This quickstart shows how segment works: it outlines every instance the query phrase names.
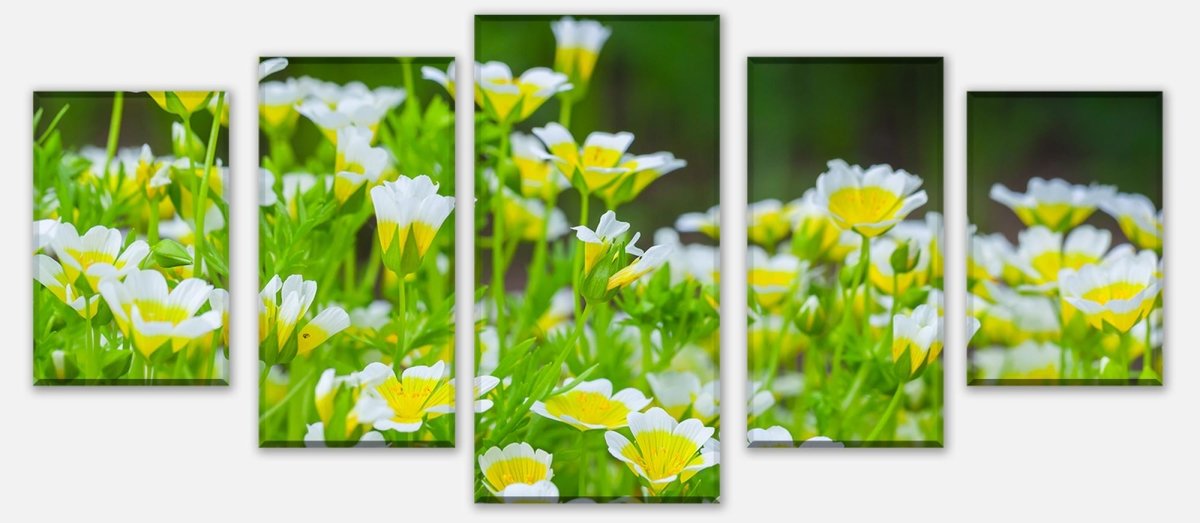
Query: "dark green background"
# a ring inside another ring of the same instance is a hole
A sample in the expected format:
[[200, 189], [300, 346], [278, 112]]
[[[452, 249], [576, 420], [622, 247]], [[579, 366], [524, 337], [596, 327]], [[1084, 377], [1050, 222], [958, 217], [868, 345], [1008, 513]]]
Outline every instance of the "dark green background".
[[[571, 131], [581, 145], [588, 133], [628, 131], [636, 135], [629, 152], [642, 155], [665, 150], [687, 161], [689, 165], [651, 184], [636, 200], [619, 207], [617, 216], [648, 236], [658, 227], [672, 226], [681, 213], [705, 210], [719, 202], [719, 25], [717, 16], [613, 16], [573, 15], [577, 19], [596, 19], [613, 30], [602, 50], [585, 98], [572, 107]], [[475, 23], [475, 59], [481, 63], [494, 60], [509, 64], [515, 76], [534, 66], [554, 68], [555, 40], [550, 23], [563, 17], [559, 16], [477, 16]], [[551, 99], [529, 119], [517, 126], [524, 133], [558, 119], [559, 102]], [[569, 217], [579, 216], [574, 197], [568, 197], [559, 202]], [[602, 212], [593, 203], [592, 222]]]
[[[35, 92], [34, 97], [34, 110], [43, 109], [44, 113], [39, 127], [34, 133], [35, 140], [66, 104], [71, 105], [56, 127], [61, 133], [64, 149], [75, 152], [84, 146], [91, 145], [104, 149], [107, 143], [114, 92]], [[139, 147], [147, 143], [156, 156], [168, 156], [172, 154], [171, 139], [171, 123], [179, 118], [165, 111], [145, 92], [125, 92], [118, 148]], [[212, 123], [212, 114], [206, 110], [199, 110], [191, 118], [192, 131], [206, 140]], [[228, 163], [228, 128], [221, 128], [216, 156]], [[227, 92], [225, 104], [229, 103], [230, 96]], [[231, 113], [231, 120], [238, 115]]]
[[911, 216], [920, 218], [926, 210], [942, 209], [943, 161], [943, 62], [941, 58], [750, 58], [748, 62], [749, 196], [751, 202], [774, 197], [785, 202], [801, 197], [807, 189], [815, 187], [816, 178], [827, 169], [826, 162], [837, 158], [865, 167], [883, 162], [921, 177], [930, 202]]
[[[1115, 185], [1119, 191], [1142, 193], [1161, 209], [1163, 175], [1162, 93], [1156, 92], [1026, 92], [970, 92], [968, 96], [968, 217], [982, 232], [1003, 232], [1011, 239], [1024, 227], [1013, 212], [988, 196], [993, 183], [1001, 183], [1017, 192], [1025, 192], [1028, 180], [1033, 177], [1060, 178], [1079, 184], [1097, 183]], [[1114, 241], [1123, 237], [1112, 218], [1098, 211], [1086, 223], [1114, 231]]]

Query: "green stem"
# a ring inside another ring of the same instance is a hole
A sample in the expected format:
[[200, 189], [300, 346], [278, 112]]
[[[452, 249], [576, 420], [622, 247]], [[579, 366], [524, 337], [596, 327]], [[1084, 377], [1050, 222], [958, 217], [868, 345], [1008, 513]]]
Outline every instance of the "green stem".
[[[578, 319], [584, 306], [581, 298], [580, 291], [584, 278], [584, 256], [585, 244], [582, 242], [574, 242], [574, 248], [572, 254], [575, 280], [575, 284], [572, 286], [574, 313]], [[580, 197], [581, 201], [580, 208], [580, 218], [579, 225], [588, 226], [589, 202], [589, 195], [587, 191], [580, 191]]]
[[565, 128], [570, 129], [570, 123], [572, 111], [573, 101], [571, 97], [564, 96], [559, 98], [561, 101], [559, 123]]
[[864, 264], [863, 293], [864, 297], [863, 322], [863, 327], [862, 332], [864, 336], [870, 338], [870, 320], [872, 307], [871, 286], [869, 275], [871, 267], [870, 254], [870, 238], [864, 234], [860, 234], [862, 240], [860, 258], [860, 263]]
[[118, 91], [114, 95], [113, 105], [106, 148], [106, 157], [103, 173], [106, 180], [110, 172], [112, 161], [115, 155], [119, 139], [123, 108], [123, 92]]
[[224, 92], [217, 92], [217, 99], [206, 151], [204, 169], [194, 208], [195, 222], [195, 256], [193, 273], [198, 277], [204, 278], [204, 272], [203, 255], [206, 248], [206, 234], [204, 226], [204, 222], [207, 205], [210, 172], [212, 170], [220, 127], [220, 117], [224, 104]]
[[494, 195], [493, 214], [492, 276], [492, 290], [499, 350], [503, 351], [506, 343], [507, 326], [505, 320], [504, 257], [504, 243], [505, 224], [504, 215], [505, 197], [504, 193], [506, 168], [504, 161], [508, 158], [509, 150], [510, 129], [504, 126], [501, 130], [500, 145], [500, 155], [496, 165], [497, 187]]
[[398, 373], [402, 370], [400, 361], [405, 353], [405, 347], [407, 327], [407, 304], [405, 275], [398, 273], [398, 306], [397, 310], [398, 320], [397, 339], [396, 352], [393, 358], [393, 368]]
[[159, 212], [160, 208], [157, 197], [151, 197], [147, 196], [147, 201], [149, 208], [147, 231], [146, 231], [148, 242], [152, 247], [157, 243], [159, 235]]
[[1153, 349], [1151, 342], [1152, 325], [1148, 314], [1145, 319], [1146, 331], [1144, 337], [1143, 359], [1141, 375], [1142, 379], [1149, 379], [1154, 375], [1152, 356]]
[[903, 396], [904, 381], [900, 381], [886, 409], [878, 422], [866, 438], [866, 441], [875, 441], [894, 414], [898, 407]]

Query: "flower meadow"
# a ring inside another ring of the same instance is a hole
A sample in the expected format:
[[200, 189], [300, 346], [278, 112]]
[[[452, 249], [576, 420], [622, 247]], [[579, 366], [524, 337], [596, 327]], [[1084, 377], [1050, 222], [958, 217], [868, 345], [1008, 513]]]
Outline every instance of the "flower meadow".
[[260, 444], [264, 446], [451, 446], [454, 440], [453, 309], [454, 111], [451, 101], [441, 88], [421, 82], [418, 72], [422, 67], [454, 68], [449, 59], [272, 58], [260, 63], [259, 278]]
[[749, 200], [747, 209], [748, 379], [748, 442], [751, 447], [934, 447], [943, 445], [944, 236], [941, 210], [943, 69], [941, 58], [766, 58], [749, 59]]
[[[757, 201], [748, 206], [748, 258], [750, 381], [749, 438], [751, 446], [789, 446], [800, 440], [807, 446], [940, 444], [943, 323], [942, 214], [924, 209], [928, 201], [921, 177], [884, 164], [862, 167], [835, 158], [817, 178], [815, 186], [787, 204], [775, 199]], [[912, 218], [919, 210], [925, 210], [923, 219]]]
[[[605, 48], [630, 49], [621, 39], [652, 38], [673, 27], [674, 19], [631, 17], [590, 19], [536, 17], [525, 25], [553, 38], [554, 47], [539, 47], [542, 64], [519, 72], [499, 60], [475, 63], [476, 242], [475, 351], [475, 498], [481, 502], [545, 502], [568, 501], [682, 502], [714, 501], [719, 493], [718, 306], [719, 302], [715, 171], [703, 200], [687, 202], [698, 213], [680, 216], [674, 227], [644, 230], [628, 217], [650, 214], [666, 202], [657, 188], [689, 189], [680, 177], [694, 166], [670, 152], [650, 152], [639, 147], [638, 129], [587, 128], [571, 118], [589, 105], [611, 111], [622, 94], [598, 78], [622, 76], [625, 62], [614, 56], [608, 70], [602, 57]], [[521, 33], [506, 17], [491, 17], [486, 30], [477, 23], [477, 44], [490, 31]], [[454, 92], [454, 70], [427, 69], [424, 74]], [[655, 82], [655, 77], [636, 77], [634, 84]], [[477, 54], [487, 57], [492, 50], [481, 44]], [[671, 145], [670, 134], [656, 142]]]
[[228, 383], [228, 207], [224, 191], [229, 182], [223, 131], [228, 124], [228, 103], [224, 92], [192, 91], [35, 93], [33, 125], [33, 310], [34, 376], [36, 384], [207, 385]]
[[[989, 139], [971, 142], [969, 193], [977, 197], [969, 209], [969, 249], [967, 259], [968, 311], [979, 331], [969, 343], [968, 383], [974, 385], [1161, 385], [1163, 372], [1163, 210], [1156, 202], [1162, 202], [1162, 93], [1021, 93], [985, 92], [969, 94], [969, 124], [973, 133]], [[1002, 152], [996, 150], [997, 136], [1016, 136]]]

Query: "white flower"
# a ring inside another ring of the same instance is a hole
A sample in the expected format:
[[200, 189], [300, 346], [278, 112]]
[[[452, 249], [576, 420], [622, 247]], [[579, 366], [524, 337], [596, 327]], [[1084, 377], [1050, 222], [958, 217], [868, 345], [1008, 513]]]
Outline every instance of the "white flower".
[[[307, 425], [307, 430], [303, 440], [306, 447], [325, 447], [324, 423], [319, 421], [312, 424]], [[382, 446], [386, 443], [382, 434], [376, 431], [370, 431], [362, 435], [355, 447], [373, 447]]]
[[278, 198], [274, 190], [275, 176], [271, 171], [265, 168], [259, 168], [259, 205], [263, 207], [272, 207], [278, 202]]
[[598, 56], [604, 44], [611, 35], [611, 29], [594, 20], [576, 20], [568, 16], [550, 24], [557, 43], [556, 44], [555, 69], [575, 79], [585, 82], [592, 76]]
[[917, 191], [922, 183], [921, 179], [903, 170], [894, 170], [889, 165], [874, 165], [865, 170], [857, 165], [851, 166], [841, 159], [828, 162], [828, 170], [818, 177], [816, 185], [816, 203], [828, 211], [833, 220], [843, 229], [851, 230], [868, 237], [878, 236], [890, 229], [927, 201], [926, 191]]
[[676, 220], [675, 227], [681, 232], [687, 233], [694, 232], [699, 232], [715, 239], [720, 237], [720, 210], [719, 206], [713, 206], [703, 213], [696, 212], [683, 214]]
[[422, 175], [415, 178], [400, 176], [395, 182], [386, 182], [371, 189], [370, 194], [374, 204], [378, 227], [378, 232], [386, 266], [398, 275], [414, 272], [433, 242], [437, 232], [454, 207], [455, 201], [452, 196], [441, 196], [437, 194], [438, 187], [428, 176]]
[[656, 495], [675, 481], [686, 482], [699, 472], [719, 463], [719, 443], [711, 439], [716, 429], [706, 426], [696, 418], [678, 422], [661, 408], [654, 407], [645, 413], [633, 412], [628, 414], [628, 425], [633, 437], [632, 442], [618, 432], [610, 430], [604, 433], [610, 455], [626, 464], [637, 476], [646, 480], [651, 494]]
[[1118, 221], [1121, 229], [1129, 240], [1140, 248], [1145, 249], [1160, 250], [1162, 246], [1163, 234], [1163, 211], [1157, 210], [1150, 199], [1143, 195], [1121, 193], [1099, 202], [1099, 207]]
[[543, 159], [551, 161], [570, 181], [580, 176], [589, 193], [612, 187], [625, 175], [632, 172], [631, 168], [620, 165], [622, 159], [634, 139], [634, 134], [627, 132], [612, 133], [600, 132], [592, 132], [586, 137], [582, 147], [578, 145], [570, 131], [556, 122], [552, 122], [543, 127], [533, 129], [533, 133], [549, 148]]
[[1056, 178], [1049, 181], [1036, 177], [1029, 180], [1026, 193], [1016, 193], [1001, 184], [996, 184], [991, 188], [990, 198], [1012, 209], [1025, 225], [1042, 225], [1054, 231], [1060, 232], [1071, 229], [1086, 220], [1101, 202], [1111, 198], [1117, 193], [1115, 187], [1093, 184], [1088, 186], [1074, 185], [1062, 179]]
[[444, 87], [452, 97], [456, 97], [456, 61], [451, 61], [444, 72], [434, 67], [424, 65], [421, 69], [421, 74], [424, 79], [433, 81], [438, 83]]
[[132, 336], [135, 347], [147, 358], [169, 341], [174, 351], [179, 351], [189, 343], [221, 327], [222, 323], [222, 312], [211, 310], [196, 317], [199, 309], [206, 304], [213, 287], [202, 280], [191, 278], [183, 280], [170, 290], [164, 277], [160, 272], [151, 270], [139, 270], [129, 274], [124, 281], [105, 279], [99, 285], [99, 291], [108, 304], [119, 327], [127, 336]]
[[74, 225], [67, 221], [56, 227], [51, 244], [63, 267], [68, 282], [74, 282], [83, 273], [91, 289], [97, 289], [101, 279], [120, 279], [137, 270], [139, 265], [149, 253], [149, 246], [145, 241], [136, 240], [122, 250], [122, 234], [119, 230], [97, 225], [89, 229], [83, 237], [79, 236]]
[[345, 203], [363, 184], [375, 184], [389, 163], [389, 156], [385, 149], [371, 146], [372, 132], [368, 129], [355, 126], [346, 126], [337, 130], [337, 149], [335, 167], [334, 193], [339, 203]]
[[641, 391], [633, 388], [626, 388], [613, 395], [611, 382], [607, 378], [581, 382], [569, 391], [547, 398], [545, 402], [535, 401], [530, 409], [534, 413], [550, 419], [562, 422], [583, 431], [594, 429], [609, 429], [623, 427], [627, 421], [627, 414], [640, 411], [650, 403], [651, 399], [645, 397]]
[[513, 442], [503, 448], [491, 447], [478, 458], [478, 462], [484, 485], [490, 493], [507, 501], [517, 498], [540, 498], [545, 501], [557, 501], [558, 491], [551, 481], [554, 475], [552, 467], [553, 455], [523, 442]]
[[566, 76], [543, 67], [537, 67], [527, 70], [518, 78], [514, 78], [511, 69], [504, 63], [492, 61], [484, 63], [475, 62], [476, 102], [496, 121], [510, 124], [522, 121], [529, 117], [548, 99], [558, 93], [572, 89]]
[[1146, 250], [1134, 255], [1130, 254], [1109, 258], [1097, 264], [1085, 266], [1078, 270], [1065, 269], [1059, 274], [1060, 290], [1063, 300], [1081, 313], [1093, 327], [1098, 328], [1109, 325], [1121, 332], [1129, 332], [1135, 324], [1146, 318], [1155, 305], [1161, 286], [1158, 274], [1158, 259], [1153, 251]]

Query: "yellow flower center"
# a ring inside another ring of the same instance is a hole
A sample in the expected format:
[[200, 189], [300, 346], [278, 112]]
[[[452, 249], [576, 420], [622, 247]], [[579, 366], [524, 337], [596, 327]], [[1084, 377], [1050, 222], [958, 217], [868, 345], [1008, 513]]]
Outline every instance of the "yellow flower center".
[[831, 213], [852, 227], [856, 225], [873, 223], [893, 219], [901, 207], [902, 199], [896, 194], [879, 187], [866, 187], [860, 188], [848, 187], [839, 190], [829, 197], [829, 209]]
[[1132, 298], [1145, 289], [1145, 285], [1129, 282], [1115, 282], [1110, 284], [1092, 289], [1082, 295], [1084, 299], [1103, 305], [1111, 301], [1120, 300], [1124, 300]]
[[536, 459], [529, 457], [519, 457], [502, 460], [492, 464], [484, 473], [485, 477], [490, 485], [497, 491], [502, 490], [510, 485], [518, 483], [531, 484], [547, 479], [547, 467]]
[[623, 451], [623, 455], [641, 467], [649, 480], [654, 481], [680, 474], [696, 455], [699, 449], [693, 441], [683, 436], [664, 430], [653, 430], [640, 433], [635, 436], [635, 445], [629, 445]]
[[424, 378], [406, 378], [399, 380], [391, 376], [386, 382], [376, 388], [379, 393], [387, 403], [393, 412], [392, 420], [398, 423], [415, 423], [421, 421], [426, 409], [434, 405], [435, 391], [443, 389], [441, 380]]
[[623, 403], [612, 400], [599, 392], [578, 391], [571, 391], [564, 394], [550, 398], [545, 403], [546, 411], [557, 417], [568, 416], [583, 423], [591, 425], [600, 425], [612, 428], [625, 425], [629, 410]]

